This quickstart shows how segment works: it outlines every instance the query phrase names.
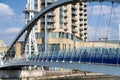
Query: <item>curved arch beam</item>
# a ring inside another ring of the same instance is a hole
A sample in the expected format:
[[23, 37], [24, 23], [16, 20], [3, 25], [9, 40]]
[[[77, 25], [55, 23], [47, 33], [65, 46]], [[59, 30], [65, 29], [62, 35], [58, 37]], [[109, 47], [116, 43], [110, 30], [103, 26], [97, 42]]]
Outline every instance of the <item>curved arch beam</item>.
[[[48, 6], [39, 12], [28, 24], [23, 27], [23, 28], [19, 33], [10, 46], [8, 50], [9, 51], [18, 40], [23, 34], [26, 30], [30, 30], [34, 27], [32, 26], [36, 24], [35, 23], [40, 19], [40, 17], [49, 11], [60, 6], [65, 5], [63, 4], [68, 4], [76, 2], [90, 2], [97, 1], [101, 2], [99, 1], [104, 2], [113, 2], [120, 3], [120, 0], [59, 0], [54, 3]], [[5, 58], [8, 52], [7, 52], [4, 57], [3, 60]]]

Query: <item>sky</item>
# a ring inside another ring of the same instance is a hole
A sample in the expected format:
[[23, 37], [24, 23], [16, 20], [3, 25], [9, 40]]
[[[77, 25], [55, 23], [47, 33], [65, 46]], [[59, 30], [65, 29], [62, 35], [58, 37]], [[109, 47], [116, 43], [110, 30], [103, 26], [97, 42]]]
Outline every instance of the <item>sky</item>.
[[22, 12], [27, 1], [28, 0], [0, 0], [0, 39], [4, 40], [6, 44], [10, 44], [13, 40], [17, 34], [22, 28], [22, 26], [23, 28], [25, 24], [24, 21], [24, 16], [23, 12]]
[[88, 9], [88, 36], [89, 40], [94, 40], [92, 41], [97, 40], [99, 40], [99, 38], [108, 38], [110, 40], [119, 40], [119, 34], [120, 36], [119, 32], [119, 28], [120, 16], [120, 7], [118, 3], [114, 3], [113, 5], [110, 3], [103, 3], [101, 8], [101, 4], [95, 3], [90, 4], [89, 2], [88, 6], [89, 4]]
[[[91, 3], [93, 4], [88, 3], [88, 17], [87, 15], [88, 19], [88, 39], [90, 40], [94, 40], [94, 39], [98, 40], [100, 38], [104, 38], [109, 36], [110, 39], [117, 39], [119, 38], [118, 31], [119, 30], [118, 27], [118, 23], [120, 20], [120, 6], [117, 4], [115, 4], [114, 9], [113, 7], [112, 13], [116, 13], [115, 14], [111, 14], [111, 8], [112, 5], [104, 3], [101, 8], [101, 5], [96, 3]], [[0, 0], [0, 39], [4, 40], [6, 44], [10, 45], [10, 44], [16, 36], [20, 30], [24, 27], [25, 23], [24, 22], [24, 15], [23, 11], [25, 6], [27, 2], [27, 0]], [[98, 15], [101, 14], [100, 16]], [[98, 19], [99, 17], [99, 21]], [[100, 11], [101, 10], [101, 13]], [[111, 15], [111, 18], [110, 16]]]

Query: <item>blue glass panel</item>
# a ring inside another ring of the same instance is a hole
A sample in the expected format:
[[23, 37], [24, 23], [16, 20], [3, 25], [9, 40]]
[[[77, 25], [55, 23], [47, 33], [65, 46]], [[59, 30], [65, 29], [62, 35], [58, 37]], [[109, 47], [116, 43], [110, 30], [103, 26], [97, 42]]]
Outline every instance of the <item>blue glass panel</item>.
[[59, 53], [58, 61], [63, 61], [64, 60], [64, 56], [65, 52], [64, 51]]

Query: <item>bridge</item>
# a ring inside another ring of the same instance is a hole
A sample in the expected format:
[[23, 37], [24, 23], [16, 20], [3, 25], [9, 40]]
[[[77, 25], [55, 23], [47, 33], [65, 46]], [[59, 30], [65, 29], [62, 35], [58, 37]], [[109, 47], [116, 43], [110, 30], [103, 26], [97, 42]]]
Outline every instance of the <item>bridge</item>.
[[[53, 9], [63, 5], [80, 2], [111, 2], [112, 4], [115, 3], [120, 3], [120, 1], [118, 0], [59, 0], [54, 3], [50, 5], [42, 10], [33, 18], [29, 21], [27, 25], [25, 25], [23, 29], [22, 29], [14, 40], [8, 50], [3, 59], [4, 63], [0, 68], [2, 69], [4, 68], [15, 67], [32, 66], [32, 65], [41, 66], [57, 67], [64, 68], [73, 69], [87, 71], [97, 72], [107, 74], [113, 75], [120, 76], [120, 50], [119, 46], [117, 47], [97, 47], [81, 47], [71, 50], [63, 50], [43, 51], [37, 53], [37, 52], [32, 53], [30, 54], [26, 54], [28, 55], [20, 58], [17, 58], [15, 57], [16, 53], [12, 51], [13, 47], [15, 47], [16, 42], [20, 39], [22, 35], [26, 34], [25, 41], [24, 41], [26, 44], [29, 37], [28, 37], [33, 29], [36, 23], [40, 18], [42, 16], [46, 13]], [[106, 40], [105, 43], [107, 43]], [[93, 43], [95, 43], [94, 41]]]

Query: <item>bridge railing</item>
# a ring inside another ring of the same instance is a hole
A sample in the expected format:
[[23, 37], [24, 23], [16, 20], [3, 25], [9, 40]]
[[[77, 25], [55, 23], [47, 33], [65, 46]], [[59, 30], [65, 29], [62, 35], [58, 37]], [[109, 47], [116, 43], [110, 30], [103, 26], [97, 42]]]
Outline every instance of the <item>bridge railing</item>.
[[63, 50], [59, 51], [61, 50], [53, 51], [47, 51], [47, 53], [43, 52], [41, 52], [38, 54], [33, 56], [18, 58], [14, 58], [7, 62], [6, 61], [6, 65], [8, 63], [13, 63], [26, 61], [35, 62], [42, 62], [40, 61], [49, 62], [53, 62], [51, 61], [58, 62], [68, 62], [72, 63], [70, 62], [85, 63], [89, 63], [104, 64], [119, 65], [120, 63], [120, 49], [118, 48], [105, 48], [99, 47], [91, 48], [88, 47], [84, 48], [79, 48], [75, 50], [61, 51]]
[[100, 48], [102, 47], [96, 48], [90, 48], [86, 47], [88, 48], [80, 48], [75, 50], [63, 51], [48, 51], [47, 53], [43, 52], [42, 52], [39, 54], [35, 56], [29, 57], [28, 60], [32, 62], [33, 61], [38, 61], [36, 62], [45, 61], [55, 61], [57, 62], [59, 61], [66, 62], [64, 61], [69, 62], [79, 62], [80, 64], [80, 62], [84, 63], [82, 62], [88, 63], [92, 63], [107, 64], [116, 64], [116, 65], [120, 64], [120, 49], [118, 48]]

